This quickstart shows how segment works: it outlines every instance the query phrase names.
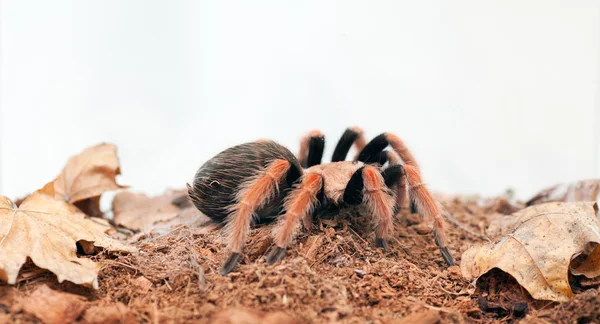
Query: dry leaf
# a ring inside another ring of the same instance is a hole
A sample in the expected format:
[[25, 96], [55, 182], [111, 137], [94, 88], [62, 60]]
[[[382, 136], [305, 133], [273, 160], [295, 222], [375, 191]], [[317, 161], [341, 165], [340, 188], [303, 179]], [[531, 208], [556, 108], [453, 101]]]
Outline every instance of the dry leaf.
[[324, 241], [324, 236], [322, 235], [313, 235], [308, 238], [308, 239], [303, 249], [302, 253], [309, 263], [312, 264], [317, 260], [317, 255], [319, 248], [323, 245]]
[[140, 289], [140, 291], [144, 294], [148, 292], [152, 286], [152, 282], [145, 277], [141, 276], [131, 281], [131, 284], [136, 287]]
[[167, 221], [176, 217], [183, 211], [177, 205], [173, 204], [173, 200], [178, 201], [181, 196], [186, 196], [188, 191], [182, 190], [171, 190], [160, 196], [150, 197], [141, 193], [134, 193], [126, 191], [119, 192], [114, 198], [113, 203], [114, 223], [134, 230], [141, 230], [155, 223]]
[[509, 234], [512, 226], [516, 221], [516, 217], [513, 215], [506, 215], [497, 213], [489, 216], [488, 217], [489, 224], [485, 230], [486, 235], [491, 239], [495, 239], [499, 237], [504, 235]]
[[230, 309], [219, 312], [213, 320], [214, 323], [231, 324], [274, 324], [285, 323], [290, 324], [299, 323], [299, 322], [283, 312], [276, 312], [261, 314], [261, 313], [239, 308], [241, 309]]
[[39, 287], [29, 296], [19, 301], [20, 305], [24, 311], [33, 315], [42, 321], [43, 323], [50, 324], [73, 323], [81, 314], [84, 310], [86, 306], [85, 298], [77, 295], [55, 291], [44, 285]]
[[[568, 276], [571, 260], [585, 251], [591, 242], [600, 243], [600, 222], [597, 217], [597, 205], [593, 202], [578, 202], [566, 203], [555, 202], [530, 207], [514, 214], [514, 222], [507, 224], [506, 232], [510, 232], [498, 242], [471, 248], [462, 255], [461, 268], [463, 276], [468, 280], [476, 279], [492, 269], [497, 268], [511, 275], [530, 293], [533, 298], [541, 300], [566, 301], [573, 295], [569, 283]], [[588, 274], [597, 273], [600, 269], [591, 267], [590, 263], [584, 262], [577, 270]], [[600, 251], [594, 250], [593, 256], [600, 258]]]
[[404, 317], [400, 319], [397, 319], [391, 322], [393, 324], [431, 324], [440, 323], [441, 319], [438, 311], [432, 310], [425, 310], [423, 311], [414, 313], [408, 316]]
[[120, 166], [117, 154], [117, 147], [113, 144], [103, 143], [86, 149], [77, 155], [70, 158], [65, 167], [55, 181], [54, 186], [56, 197], [73, 204], [86, 199], [98, 197], [106, 191], [116, 190], [124, 187], [116, 183], [116, 176], [120, 174]]
[[600, 190], [600, 179], [590, 179], [571, 183], [555, 185], [542, 191], [525, 203], [528, 206], [548, 202], [564, 202], [587, 201], [597, 201]]
[[84, 317], [85, 323], [90, 324], [132, 324], [137, 322], [134, 315], [132, 311], [127, 308], [123, 303], [118, 302], [118, 303], [112, 305], [100, 306], [95, 306], [91, 307], [85, 312]]
[[15, 284], [20, 269], [28, 257], [39, 267], [51, 271], [56, 275], [59, 282], [67, 280], [77, 284], [92, 286], [98, 288], [97, 276], [100, 265], [86, 258], [78, 258], [76, 254], [76, 242], [81, 241], [94, 242], [94, 245], [112, 251], [134, 252], [135, 248], [126, 246], [104, 234], [109, 229], [101, 223], [89, 219], [75, 207], [54, 197], [53, 183], [49, 183], [42, 189], [32, 194], [18, 207], [7, 197], [0, 196], [0, 278], [11, 284]]

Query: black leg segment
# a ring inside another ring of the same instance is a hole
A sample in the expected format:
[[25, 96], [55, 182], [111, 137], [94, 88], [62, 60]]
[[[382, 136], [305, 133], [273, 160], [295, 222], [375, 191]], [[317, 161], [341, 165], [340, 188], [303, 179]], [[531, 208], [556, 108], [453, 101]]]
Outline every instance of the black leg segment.
[[375, 163], [380, 161], [381, 152], [387, 147], [389, 143], [386, 137], [385, 133], [379, 135], [369, 142], [360, 153], [357, 160], [368, 164]]
[[453, 266], [455, 265], [455, 261], [451, 253], [450, 252], [447, 247], [442, 247], [440, 243], [437, 234], [438, 233], [434, 233], [434, 237], [436, 245], [441, 248], [440, 249], [441, 253], [444, 260], [448, 266]]
[[345, 202], [351, 205], [356, 205], [362, 203], [363, 199], [363, 192], [364, 184], [362, 175], [364, 167], [359, 168], [352, 176], [347, 185], [345, 189], [343, 198]]
[[383, 166], [383, 165], [389, 161], [389, 159], [388, 155], [389, 151], [385, 150], [383, 150], [380, 154], [378, 163]]
[[286, 251], [286, 250], [287, 249], [276, 246], [274, 246], [271, 250], [269, 254], [266, 258], [267, 264], [271, 265], [281, 260], [285, 257]]
[[311, 167], [315, 165], [321, 164], [324, 149], [325, 141], [324, 136], [315, 136], [310, 138], [308, 156], [304, 167]]
[[332, 157], [332, 162], [345, 161], [348, 153], [353, 143], [355, 142], [359, 135], [359, 133], [352, 129], [348, 128], [343, 134], [337, 144]]
[[293, 163], [290, 163], [290, 168], [287, 173], [286, 177], [286, 181], [287, 185], [291, 188], [300, 178], [302, 174], [302, 170], [299, 168]]
[[223, 265], [220, 271], [220, 274], [224, 276], [231, 272], [239, 262], [243, 254], [239, 253], [231, 253], [230, 255]]
[[393, 185], [397, 184], [405, 173], [405, 171], [402, 165], [398, 164], [390, 166], [383, 171], [382, 170], [382, 175], [384, 179], [386, 186], [391, 188]]
[[410, 205], [410, 212], [413, 214], [417, 214], [418, 212], [417, 206], [416, 206], [415, 202], [411, 200]]
[[388, 251], [387, 250], [387, 245], [388, 243], [386, 239], [380, 238], [376, 238], [376, 247], [379, 248], [383, 249], [384, 252]]

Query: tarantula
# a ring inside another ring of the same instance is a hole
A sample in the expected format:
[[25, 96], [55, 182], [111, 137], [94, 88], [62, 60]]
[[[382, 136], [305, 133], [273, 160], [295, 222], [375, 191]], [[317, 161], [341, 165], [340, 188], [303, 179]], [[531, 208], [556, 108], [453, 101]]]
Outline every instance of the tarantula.
[[[454, 260], [447, 247], [444, 230], [445, 222], [438, 206], [422, 182], [418, 164], [401, 139], [390, 133], [382, 133], [367, 144], [361, 129], [354, 127], [346, 130], [335, 147], [331, 163], [321, 164], [325, 142], [323, 134], [317, 130], [312, 131], [302, 138], [299, 153], [297, 158], [286, 148], [273, 141], [261, 140], [232, 147], [218, 154], [203, 165], [197, 172], [192, 186], [187, 185], [189, 197], [198, 209], [212, 219], [226, 224], [225, 229], [230, 255], [223, 265], [220, 274], [225, 275], [232, 271], [239, 262], [244, 244], [253, 221], [260, 222], [276, 221], [272, 234], [275, 244], [266, 259], [270, 265], [285, 257], [286, 249], [296, 235], [301, 222], [306, 229], [312, 228], [312, 217], [321, 208], [330, 207], [341, 208], [345, 206], [362, 204], [372, 217], [378, 248], [385, 248], [392, 232], [394, 216], [404, 204], [407, 194], [422, 216], [433, 217], [435, 242], [439, 246], [443, 258], [448, 265], [454, 265]], [[353, 161], [344, 161], [353, 143], [359, 153]], [[393, 150], [385, 150], [388, 144]]]

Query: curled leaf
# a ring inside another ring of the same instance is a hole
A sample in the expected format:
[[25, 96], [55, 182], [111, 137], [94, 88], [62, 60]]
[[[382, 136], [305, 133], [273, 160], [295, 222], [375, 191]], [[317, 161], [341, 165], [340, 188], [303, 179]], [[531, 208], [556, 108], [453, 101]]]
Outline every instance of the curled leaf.
[[[589, 250], [589, 245], [600, 243], [600, 222], [597, 217], [597, 205], [593, 202], [579, 202], [565, 203], [555, 202], [530, 207], [514, 214], [515, 220], [508, 225], [504, 232], [510, 233], [501, 238], [499, 242], [470, 248], [462, 255], [461, 268], [463, 276], [468, 280], [476, 279], [494, 268], [497, 268], [511, 275], [530, 293], [533, 298], [541, 300], [566, 301], [573, 295], [569, 283], [568, 276], [572, 259]], [[600, 262], [593, 262], [597, 256], [600, 261], [600, 252], [595, 250], [578, 268], [580, 272], [592, 275], [596, 273], [600, 274]]]
[[31, 295], [19, 301], [20, 306], [26, 312], [36, 317], [46, 324], [74, 323], [78, 317], [82, 314], [86, 307], [86, 301], [84, 297], [68, 293], [52, 290], [47, 285], [42, 285], [35, 290]]
[[145, 194], [126, 191], [119, 192], [114, 198], [113, 203], [114, 223], [134, 230], [141, 230], [155, 223], [168, 221], [180, 215], [182, 209], [177, 205], [180, 205], [179, 201], [182, 197], [187, 198], [187, 191], [183, 190], [171, 190], [162, 195], [154, 197], [149, 197]]
[[556, 185], [552, 187], [543, 190], [526, 202], [527, 206], [548, 202], [564, 202], [587, 201], [597, 201], [600, 191], [600, 179], [590, 179], [569, 183]]
[[77, 155], [70, 158], [62, 171], [54, 182], [54, 188], [56, 192], [56, 197], [73, 204], [86, 199], [98, 197], [106, 191], [116, 190], [124, 187], [116, 183], [116, 176], [120, 174], [120, 166], [117, 154], [117, 147], [113, 144], [103, 143], [86, 149]]
[[7, 197], [0, 196], [0, 278], [11, 284], [15, 284], [19, 271], [28, 257], [39, 267], [55, 273], [59, 282], [66, 280], [86, 286], [98, 287], [97, 275], [100, 265], [86, 258], [79, 258], [76, 254], [76, 244], [80, 241], [93, 242], [94, 247], [102, 247], [110, 251], [134, 252], [135, 248], [124, 245], [104, 234], [109, 228], [99, 222], [91, 220], [75, 207], [54, 197], [54, 185], [50, 183], [40, 190], [33, 193], [18, 207]]

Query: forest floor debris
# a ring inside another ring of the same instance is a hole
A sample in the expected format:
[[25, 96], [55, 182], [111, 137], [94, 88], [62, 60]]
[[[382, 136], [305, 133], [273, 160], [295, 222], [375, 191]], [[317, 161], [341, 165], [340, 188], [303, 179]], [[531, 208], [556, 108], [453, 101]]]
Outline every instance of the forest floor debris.
[[[464, 280], [458, 267], [446, 268], [426, 223], [417, 216], [404, 211], [398, 215], [397, 234], [385, 253], [374, 247], [374, 236], [366, 221], [352, 209], [340, 215], [323, 215], [312, 233], [302, 233], [290, 248], [283, 262], [270, 266], [262, 260], [271, 245], [269, 225], [260, 226], [252, 231], [242, 263], [230, 275], [223, 277], [217, 273], [227, 253], [219, 227], [187, 206], [179, 223], [172, 219], [147, 232], [130, 235], [116, 231], [112, 235], [137, 248], [139, 253], [121, 254], [98, 253], [90, 258], [102, 264], [98, 279], [100, 287], [97, 291], [67, 282], [59, 283], [52, 273], [37, 268], [29, 262], [21, 269], [16, 286], [0, 284], [0, 323], [8, 322], [23, 323], [38, 322], [53, 323], [57, 317], [84, 323], [176, 323], [185, 322], [216, 323], [306, 323], [489, 323], [522, 322], [553, 323], [594, 322], [599, 320], [598, 281], [585, 281], [574, 287], [575, 297], [566, 303], [536, 301], [511, 277], [500, 271], [492, 271], [480, 278], [477, 288]], [[461, 254], [474, 244], [481, 243], [491, 222], [505, 217], [506, 211], [514, 209], [504, 198], [482, 200], [477, 198], [439, 196], [440, 201], [455, 220], [478, 236], [453, 225], [448, 226], [451, 250], [459, 263]], [[31, 306], [35, 301], [51, 301], [55, 313], [41, 314]]]

